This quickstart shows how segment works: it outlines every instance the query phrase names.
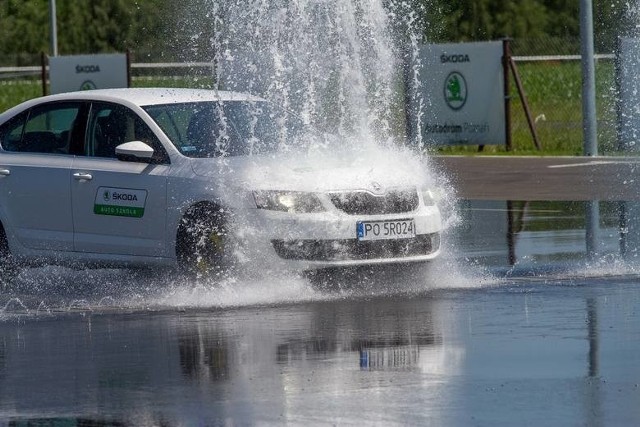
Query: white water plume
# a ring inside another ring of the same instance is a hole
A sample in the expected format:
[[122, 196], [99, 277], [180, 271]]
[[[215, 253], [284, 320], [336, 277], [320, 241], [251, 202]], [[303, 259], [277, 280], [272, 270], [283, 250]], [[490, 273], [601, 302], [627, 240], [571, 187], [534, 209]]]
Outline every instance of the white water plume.
[[395, 105], [394, 93], [399, 86], [401, 75], [388, 24], [388, 13], [381, 1], [339, 0], [231, 0], [213, 7], [215, 30], [213, 39], [216, 65], [217, 88], [221, 89], [248, 92], [259, 95], [301, 116], [306, 123], [320, 130], [344, 136], [353, 134], [381, 141], [390, 139], [395, 131], [391, 122]]

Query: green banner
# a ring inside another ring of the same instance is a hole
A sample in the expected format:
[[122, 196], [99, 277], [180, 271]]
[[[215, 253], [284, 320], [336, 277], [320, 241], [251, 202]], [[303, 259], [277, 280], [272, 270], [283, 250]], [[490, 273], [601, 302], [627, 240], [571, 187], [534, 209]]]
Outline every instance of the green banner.
[[141, 218], [144, 214], [144, 207], [128, 207], [108, 205], [104, 205], [96, 204], [94, 207], [94, 213], [100, 215], [120, 216], [129, 217]]

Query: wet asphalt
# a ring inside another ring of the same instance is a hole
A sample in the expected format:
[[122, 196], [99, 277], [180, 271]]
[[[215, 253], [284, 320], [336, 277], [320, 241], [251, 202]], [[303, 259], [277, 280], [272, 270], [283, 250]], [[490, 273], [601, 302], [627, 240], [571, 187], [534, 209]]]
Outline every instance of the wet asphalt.
[[[547, 198], [541, 190], [515, 193], [515, 183], [506, 180], [502, 198], [470, 182], [484, 170], [483, 183], [503, 181], [484, 163], [477, 170], [458, 164], [464, 171], [450, 174], [462, 186], [441, 259], [425, 267], [367, 270], [313, 278], [281, 275], [226, 279], [220, 282], [177, 282], [158, 275], [115, 270], [79, 271], [45, 268], [24, 272], [13, 287], [0, 291], [0, 425], [168, 426], [249, 425], [378, 425], [497, 426], [637, 425], [640, 421], [640, 312], [640, 263], [636, 255], [640, 234], [634, 225], [640, 208], [620, 190], [617, 197], [602, 198], [596, 185], [570, 194], [572, 198]], [[587, 215], [592, 197], [599, 199], [595, 250], [587, 251]], [[580, 170], [586, 166], [570, 166], [525, 175], [542, 182], [561, 169]], [[434, 159], [448, 169], [458, 160]], [[570, 164], [565, 158], [536, 167]], [[613, 167], [606, 163], [586, 167]], [[632, 167], [627, 161], [616, 168]]]
[[636, 360], [640, 348], [637, 279], [586, 279], [512, 281], [478, 289], [438, 290], [416, 295], [350, 298], [294, 304], [203, 310], [55, 315], [2, 324], [0, 360], [0, 411], [6, 423], [26, 419], [48, 425], [193, 425], [326, 424], [353, 425], [636, 425], [640, 416], [640, 368]]
[[448, 177], [462, 199], [551, 201], [581, 201], [590, 200], [613, 201], [640, 201], [640, 192], [638, 188], [640, 181], [640, 159], [636, 157], [537, 157], [483, 156], [434, 156], [430, 160], [435, 167]]

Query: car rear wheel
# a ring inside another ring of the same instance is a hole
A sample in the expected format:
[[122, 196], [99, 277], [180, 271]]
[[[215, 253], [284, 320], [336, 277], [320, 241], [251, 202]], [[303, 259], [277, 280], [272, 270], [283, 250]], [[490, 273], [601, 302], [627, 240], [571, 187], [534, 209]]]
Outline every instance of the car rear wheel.
[[185, 214], [180, 223], [177, 235], [176, 252], [178, 265], [181, 271], [189, 275], [198, 277], [209, 276], [218, 276], [225, 272], [230, 267], [231, 249], [226, 226], [226, 216], [224, 210], [217, 206], [209, 204], [200, 204], [194, 206]]
[[6, 234], [2, 225], [0, 223], [0, 287], [5, 287], [12, 283], [12, 282], [19, 273], [19, 269], [10, 251]]

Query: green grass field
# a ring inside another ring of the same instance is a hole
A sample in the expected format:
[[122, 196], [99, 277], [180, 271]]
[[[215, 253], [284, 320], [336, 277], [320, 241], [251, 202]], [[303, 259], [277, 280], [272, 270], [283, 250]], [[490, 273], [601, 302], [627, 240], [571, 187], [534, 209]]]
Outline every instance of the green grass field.
[[[36, 79], [30, 80], [19, 80], [15, 81], [9, 80], [0, 80], [0, 113], [24, 101], [37, 97], [42, 96], [42, 84], [40, 80]], [[192, 78], [180, 77], [178, 78], [170, 77], [133, 78], [132, 86], [137, 87], [189, 87], [193, 88], [208, 87], [212, 87], [212, 79], [208, 78]]]
[[[527, 123], [521, 100], [518, 95], [512, 78], [512, 122], [513, 154], [550, 155], [581, 155], [583, 151], [581, 79], [581, 67], [579, 62], [565, 62], [521, 63], [517, 66], [536, 126], [542, 150], [537, 152]], [[616, 152], [615, 73], [613, 61], [599, 61], [596, 68], [597, 102], [599, 153], [610, 154]], [[478, 152], [478, 146], [468, 147], [443, 147], [432, 150], [444, 154], [469, 154]], [[486, 145], [483, 152], [489, 154], [507, 154], [504, 146]]]
[[[518, 68], [533, 116], [536, 120], [537, 130], [543, 151], [537, 151], [533, 142], [522, 106], [512, 79], [512, 124], [513, 152], [507, 153], [504, 146], [486, 145], [482, 153], [489, 154], [564, 155], [582, 155], [581, 69], [579, 61], [565, 62], [519, 63]], [[599, 154], [611, 154], [616, 152], [615, 111], [615, 73], [612, 61], [599, 61], [596, 68]], [[25, 100], [39, 96], [43, 93], [39, 79], [15, 81], [10, 80], [0, 81], [0, 111], [3, 111]], [[210, 87], [212, 83], [210, 79], [200, 78], [145, 77], [133, 79], [133, 87]], [[473, 154], [478, 152], [478, 146], [435, 147], [428, 151], [444, 154]]]
[[17, 81], [9, 80], [0, 80], [0, 113], [26, 100], [34, 98], [42, 95], [42, 86], [40, 80], [21, 80]]

